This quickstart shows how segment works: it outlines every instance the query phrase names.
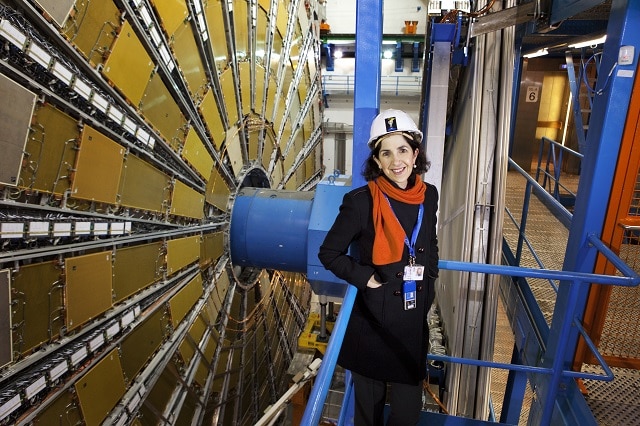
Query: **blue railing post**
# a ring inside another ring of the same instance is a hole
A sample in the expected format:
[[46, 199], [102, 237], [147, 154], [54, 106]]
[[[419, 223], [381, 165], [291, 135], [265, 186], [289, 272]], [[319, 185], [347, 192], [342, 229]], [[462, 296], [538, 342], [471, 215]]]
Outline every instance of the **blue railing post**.
[[336, 321], [323, 358], [315, 383], [313, 387], [300, 425], [309, 426], [317, 426], [321, 418], [323, 408], [329, 389], [337, 361], [338, 355], [343, 341], [346, 328], [354, 303], [357, 290], [354, 286], [349, 285], [347, 289]]

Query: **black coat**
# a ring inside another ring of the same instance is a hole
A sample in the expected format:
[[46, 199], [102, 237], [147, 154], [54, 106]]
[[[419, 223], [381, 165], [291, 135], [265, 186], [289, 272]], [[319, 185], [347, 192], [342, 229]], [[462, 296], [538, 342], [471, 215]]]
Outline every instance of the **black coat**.
[[[438, 254], [436, 230], [436, 216], [438, 196], [436, 187], [427, 183], [423, 220], [416, 244], [416, 263], [425, 266], [424, 280], [417, 282], [417, 308], [410, 310], [404, 310], [402, 293], [403, 271], [408, 262], [409, 253], [406, 244], [401, 262], [380, 266], [373, 265], [372, 258], [374, 231], [372, 216], [372, 196], [367, 186], [355, 189], [345, 195], [338, 216], [320, 248], [318, 256], [323, 265], [337, 276], [357, 287], [358, 291], [339, 357], [338, 362], [342, 367], [370, 378], [390, 382], [417, 384], [426, 377], [426, 358], [428, 343], [427, 313], [434, 299], [434, 282], [438, 275]], [[417, 221], [418, 205], [409, 205], [388, 197], [393, 209], [409, 238]], [[368, 280], [375, 273], [383, 285], [375, 289], [366, 287]], [[353, 241], [352, 253], [346, 254]]]

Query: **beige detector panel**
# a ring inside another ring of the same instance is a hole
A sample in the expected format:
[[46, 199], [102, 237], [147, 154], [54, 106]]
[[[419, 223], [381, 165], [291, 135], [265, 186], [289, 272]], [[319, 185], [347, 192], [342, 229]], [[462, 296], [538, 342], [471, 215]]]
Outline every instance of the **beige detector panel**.
[[0, 73], [0, 99], [11, 100], [7, 102], [0, 102], [0, 153], [0, 184], [16, 185], [23, 161], [23, 155], [29, 132], [30, 125], [36, 101], [36, 95]]

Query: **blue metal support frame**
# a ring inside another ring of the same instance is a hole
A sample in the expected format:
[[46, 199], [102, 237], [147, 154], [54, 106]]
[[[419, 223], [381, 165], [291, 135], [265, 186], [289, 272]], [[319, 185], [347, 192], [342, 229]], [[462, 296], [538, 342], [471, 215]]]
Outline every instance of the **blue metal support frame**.
[[[640, 29], [637, 24], [640, 20], [640, 2], [628, 0], [613, 0], [608, 25], [602, 61], [596, 87], [597, 94], [586, 142], [586, 148], [573, 218], [570, 231], [563, 269], [568, 271], [593, 272], [597, 252], [588, 234], [602, 230], [607, 205], [610, 197], [613, 175], [611, 171], [615, 170], [639, 55], [636, 49], [633, 65], [620, 66], [617, 62], [619, 47], [625, 45], [640, 46]], [[560, 284], [547, 344], [547, 352], [544, 357], [545, 365], [552, 367], [556, 374], [549, 376], [540, 376], [535, 382], [541, 397], [531, 405], [530, 423], [543, 425], [552, 424], [552, 419], [560, 420], [564, 412], [563, 407], [570, 405], [566, 391], [568, 380], [559, 373], [566, 366], [571, 365], [580, 333], [574, 322], [575, 316], [582, 318], [588, 296], [589, 286], [581, 286], [569, 281], [565, 281]], [[556, 404], [558, 408], [557, 413], [545, 408]]]
[[412, 47], [412, 64], [411, 71], [414, 72], [419, 72], [420, 70], [420, 43], [418, 42], [413, 42]]
[[572, 107], [573, 111], [573, 116], [576, 129], [576, 133], [578, 140], [578, 144], [580, 152], [584, 152], [586, 147], [585, 140], [585, 134], [579, 95], [580, 85], [581, 82], [576, 78], [572, 53], [569, 51], [566, 52], [566, 61], [568, 76], [569, 86], [573, 101]]
[[352, 188], [363, 186], [366, 182], [361, 172], [369, 153], [368, 142], [370, 126], [373, 119], [379, 112], [380, 98], [383, 9], [383, 2], [375, 0], [357, 0], [356, 5], [355, 76], [354, 101], [352, 177]]
[[399, 42], [396, 42], [395, 53], [395, 72], [402, 72], [404, 68], [404, 60], [402, 56], [402, 49], [403, 51], [402, 42], [397, 41]]

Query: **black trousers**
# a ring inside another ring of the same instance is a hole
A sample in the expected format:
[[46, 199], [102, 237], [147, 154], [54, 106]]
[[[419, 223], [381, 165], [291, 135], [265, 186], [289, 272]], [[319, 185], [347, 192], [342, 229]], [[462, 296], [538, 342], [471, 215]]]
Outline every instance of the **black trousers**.
[[[384, 410], [387, 392], [387, 383], [369, 378], [352, 372], [355, 402], [354, 426], [384, 426]], [[390, 400], [391, 411], [386, 426], [413, 426], [418, 423], [422, 404], [422, 382], [415, 385], [410, 385], [398, 383], [391, 383]]]

